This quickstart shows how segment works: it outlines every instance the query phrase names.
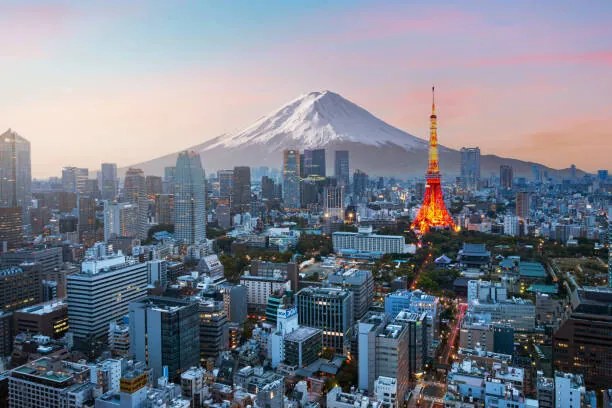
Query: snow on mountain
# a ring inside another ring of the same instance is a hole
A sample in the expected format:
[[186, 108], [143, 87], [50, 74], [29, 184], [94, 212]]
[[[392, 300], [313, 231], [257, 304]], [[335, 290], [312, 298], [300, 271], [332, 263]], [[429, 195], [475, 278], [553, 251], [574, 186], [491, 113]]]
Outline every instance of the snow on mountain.
[[367, 145], [382, 145], [391, 143], [403, 147], [408, 150], [427, 148], [427, 142], [387, 124], [364, 109], [333, 92], [327, 91], [311, 92], [297, 98], [269, 115], [263, 117], [250, 126], [234, 135], [224, 135], [204, 147], [203, 151], [221, 147], [229, 148], [246, 146], [255, 144], [266, 145], [268, 151], [274, 151], [297, 145], [301, 149], [315, 148], [345, 142], [361, 143]]

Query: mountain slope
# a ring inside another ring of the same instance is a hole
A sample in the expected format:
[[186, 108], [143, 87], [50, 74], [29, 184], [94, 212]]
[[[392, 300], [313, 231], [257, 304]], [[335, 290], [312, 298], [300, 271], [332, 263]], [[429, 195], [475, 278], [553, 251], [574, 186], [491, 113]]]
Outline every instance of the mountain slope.
[[[200, 153], [204, 167], [208, 172], [240, 165], [280, 167], [282, 159], [282, 150], [289, 148], [306, 149], [323, 148], [327, 150], [327, 168], [333, 170], [333, 150], [350, 150], [350, 170], [360, 169], [372, 175], [398, 176], [403, 178], [424, 175], [427, 163], [427, 141], [407, 133], [386, 123], [362, 108], [331, 91], [305, 93], [274, 112], [261, 118], [252, 125], [237, 133], [219, 136], [189, 149]], [[486, 178], [492, 172], [498, 174], [500, 164], [508, 164], [514, 167], [515, 175], [530, 177], [533, 163], [484, 155], [481, 159], [481, 175]], [[441, 171], [447, 176], [458, 175], [460, 163], [460, 153], [456, 150], [440, 146]], [[146, 174], [163, 174], [163, 167], [175, 165], [177, 152], [132, 166], [142, 168]], [[556, 170], [541, 167], [552, 175], [556, 175]]]

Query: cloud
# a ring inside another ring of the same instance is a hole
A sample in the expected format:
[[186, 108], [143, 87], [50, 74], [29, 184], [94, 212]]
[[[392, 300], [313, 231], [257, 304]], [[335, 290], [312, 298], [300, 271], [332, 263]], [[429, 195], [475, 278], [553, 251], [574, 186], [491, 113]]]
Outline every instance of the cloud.
[[566, 64], [591, 64], [601, 66], [612, 66], [612, 50], [606, 50], [602, 51], [583, 52], [567, 53], [551, 53], [514, 55], [491, 58], [480, 59], [473, 62], [472, 66], [494, 66], [537, 65]]

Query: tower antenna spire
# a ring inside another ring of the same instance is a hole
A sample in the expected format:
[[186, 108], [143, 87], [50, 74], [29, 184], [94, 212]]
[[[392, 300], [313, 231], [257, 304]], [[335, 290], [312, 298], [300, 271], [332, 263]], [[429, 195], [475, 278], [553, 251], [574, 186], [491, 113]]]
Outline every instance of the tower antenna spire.
[[432, 114], [435, 114], [435, 86], [432, 85]]

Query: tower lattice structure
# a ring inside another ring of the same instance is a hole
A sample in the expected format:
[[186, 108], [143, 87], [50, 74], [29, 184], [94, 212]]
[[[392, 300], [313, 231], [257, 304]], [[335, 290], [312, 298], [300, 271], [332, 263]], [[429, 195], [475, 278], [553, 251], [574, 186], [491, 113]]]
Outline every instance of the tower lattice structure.
[[437, 126], [437, 118], [435, 108], [434, 87], [432, 87], [432, 112], [430, 118], [430, 127], [429, 150], [428, 167], [426, 175], [426, 183], [423, 203], [417, 215], [412, 224], [412, 228], [418, 230], [422, 235], [432, 228], [455, 228], [454, 222], [444, 203], [440, 177], [438, 149]]

